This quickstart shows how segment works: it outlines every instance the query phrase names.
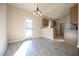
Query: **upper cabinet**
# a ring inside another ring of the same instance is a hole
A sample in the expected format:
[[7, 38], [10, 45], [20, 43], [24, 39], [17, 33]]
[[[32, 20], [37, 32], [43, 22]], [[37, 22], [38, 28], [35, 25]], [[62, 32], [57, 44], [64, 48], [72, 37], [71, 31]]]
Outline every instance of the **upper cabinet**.
[[43, 18], [42, 21], [42, 26], [43, 28], [49, 26], [49, 20], [45, 18]]
[[77, 24], [78, 22], [78, 4], [75, 4], [74, 6], [70, 8], [70, 20], [72, 24]]

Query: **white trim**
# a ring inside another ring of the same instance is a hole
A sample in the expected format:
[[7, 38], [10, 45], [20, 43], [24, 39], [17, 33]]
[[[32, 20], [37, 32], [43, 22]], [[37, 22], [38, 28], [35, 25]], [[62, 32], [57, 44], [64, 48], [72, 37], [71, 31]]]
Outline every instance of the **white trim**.
[[[10, 43], [16, 42], [20, 41], [25, 40], [30, 38], [15, 38], [17, 39], [12, 39], [11, 41], [11, 39], [7, 42]], [[33, 37], [29, 37], [32, 38], [37, 38], [41, 36], [35, 36]]]
[[24, 40], [27, 38], [17, 38], [15, 39], [9, 40], [8, 43], [11, 43]]

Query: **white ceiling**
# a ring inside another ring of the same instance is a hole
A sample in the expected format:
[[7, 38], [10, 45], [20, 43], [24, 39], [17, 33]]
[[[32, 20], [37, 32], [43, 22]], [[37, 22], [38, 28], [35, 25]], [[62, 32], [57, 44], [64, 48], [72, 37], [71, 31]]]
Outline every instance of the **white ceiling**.
[[[60, 18], [64, 17], [69, 14], [70, 7], [74, 5], [75, 4], [67, 3], [39, 3], [38, 6], [42, 12], [43, 15], [46, 16], [54, 18]], [[37, 5], [36, 3], [12, 3], [8, 4], [22, 9], [23, 9], [28, 11], [32, 13], [34, 13], [32, 12], [36, 9]]]

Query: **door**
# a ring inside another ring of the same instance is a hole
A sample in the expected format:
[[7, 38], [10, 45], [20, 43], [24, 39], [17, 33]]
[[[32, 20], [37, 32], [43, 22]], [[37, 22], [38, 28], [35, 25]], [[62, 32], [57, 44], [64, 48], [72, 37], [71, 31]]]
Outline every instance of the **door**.
[[31, 38], [32, 36], [32, 20], [28, 19], [26, 19], [25, 22], [25, 28], [26, 38]]

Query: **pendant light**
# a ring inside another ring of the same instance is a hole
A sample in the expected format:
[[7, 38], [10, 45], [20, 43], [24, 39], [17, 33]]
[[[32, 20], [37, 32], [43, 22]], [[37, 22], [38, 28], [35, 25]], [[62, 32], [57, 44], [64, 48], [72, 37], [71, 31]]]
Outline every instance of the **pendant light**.
[[38, 7], [38, 3], [37, 6], [36, 10], [34, 10], [33, 15], [36, 16], [41, 16], [42, 15], [40, 9]]

